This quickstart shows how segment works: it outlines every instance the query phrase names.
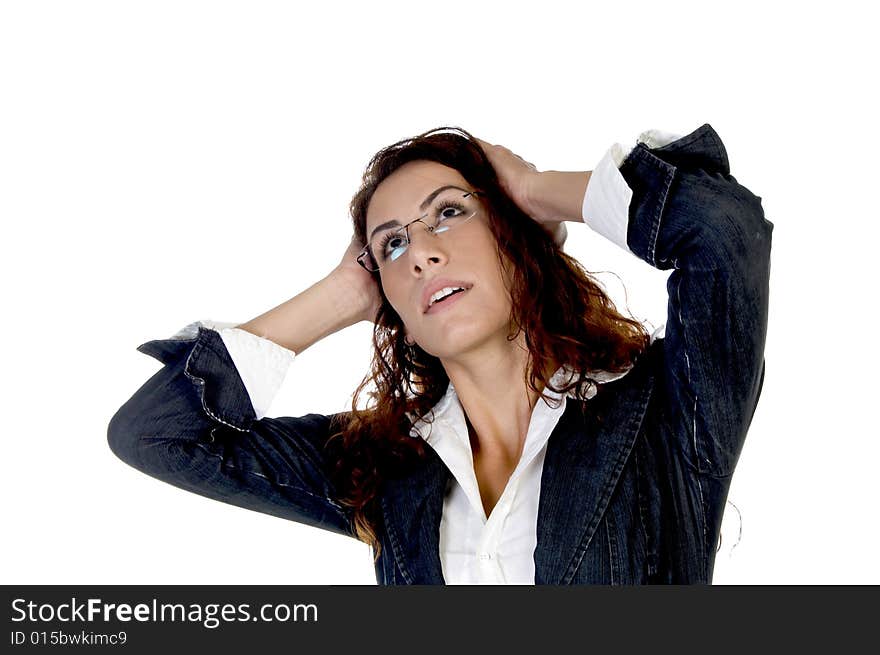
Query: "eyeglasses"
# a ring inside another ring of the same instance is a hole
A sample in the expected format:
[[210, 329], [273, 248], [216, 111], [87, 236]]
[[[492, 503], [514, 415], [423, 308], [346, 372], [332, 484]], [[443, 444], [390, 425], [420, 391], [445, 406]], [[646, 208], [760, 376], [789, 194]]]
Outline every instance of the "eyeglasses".
[[394, 264], [407, 250], [410, 243], [409, 227], [417, 222], [422, 222], [426, 227], [428, 232], [438, 236], [462, 225], [475, 216], [481, 207], [477, 196], [484, 195], [479, 191], [472, 191], [462, 194], [460, 189], [449, 189], [437, 195], [424, 215], [400, 227], [393, 225], [375, 232], [357, 258], [358, 263], [368, 271], [374, 272]]

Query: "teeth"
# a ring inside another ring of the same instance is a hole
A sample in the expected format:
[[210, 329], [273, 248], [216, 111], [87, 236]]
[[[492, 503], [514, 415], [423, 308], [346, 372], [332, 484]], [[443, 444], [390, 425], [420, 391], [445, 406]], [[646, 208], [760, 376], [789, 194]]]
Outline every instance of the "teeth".
[[434, 293], [431, 297], [429, 303], [429, 307], [439, 300], [447, 296], [452, 293], [456, 290], [465, 290], [461, 287], [446, 287]]

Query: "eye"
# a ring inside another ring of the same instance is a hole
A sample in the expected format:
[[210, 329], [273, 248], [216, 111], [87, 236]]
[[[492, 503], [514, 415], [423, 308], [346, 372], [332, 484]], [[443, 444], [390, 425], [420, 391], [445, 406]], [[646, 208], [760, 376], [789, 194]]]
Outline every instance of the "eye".
[[444, 201], [438, 205], [435, 210], [435, 222], [438, 223], [444, 220], [457, 217], [465, 213], [465, 208], [460, 203], [453, 201]]
[[406, 246], [406, 242], [403, 236], [392, 232], [389, 232], [382, 237], [380, 250], [384, 258], [394, 254], [395, 251]]

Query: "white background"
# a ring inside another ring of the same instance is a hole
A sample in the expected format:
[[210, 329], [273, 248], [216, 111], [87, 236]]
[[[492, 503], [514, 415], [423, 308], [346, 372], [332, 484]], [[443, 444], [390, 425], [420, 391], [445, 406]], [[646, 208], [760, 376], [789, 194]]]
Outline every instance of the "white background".
[[[2, 413], [2, 583], [376, 584], [369, 548], [353, 539], [212, 501], [143, 475], [116, 459], [105, 443], [110, 417], [161, 365], [135, 348], [198, 319], [244, 322], [300, 292], [331, 271], [348, 243], [351, 227], [347, 207], [369, 157], [382, 146], [440, 125], [458, 125], [484, 139], [507, 146], [542, 169], [590, 170], [613, 142], [630, 143], [649, 127], [686, 134], [708, 121], [725, 141], [735, 178], [758, 195], [774, 228], [769, 331], [763, 392], [731, 489], [714, 583], [878, 583], [876, 342], [877, 158], [876, 46], [865, 3], [694, 3], [478, 2], [389, 3], [151, 2], [5, 2], [0, 7], [0, 207], [3, 228]], [[362, 323], [317, 343], [295, 360], [270, 416], [342, 411], [369, 364], [370, 325]], [[620, 307], [655, 325], [665, 322], [666, 276], [578, 224], [570, 224], [566, 250], [598, 274]]]

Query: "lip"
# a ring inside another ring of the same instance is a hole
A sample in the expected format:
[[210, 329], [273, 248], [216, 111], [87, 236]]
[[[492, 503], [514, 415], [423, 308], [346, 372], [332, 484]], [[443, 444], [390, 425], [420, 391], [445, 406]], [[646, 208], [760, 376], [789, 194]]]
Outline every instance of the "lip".
[[[429, 304], [431, 296], [436, 292], [446, 287], [453, 287], [457, 286], [469, 290], [473, 287], [473, 283], [447, 278], [438, 278], [428, 283], [422, 292], [421, 298], [422, 304], [422, 309], [423, 313], [427, 313], [429, 309]], [[452, 299], [445, 302], [451, 302]]]
[[450, 298], [439, 303], [433, 305], [424, 313], [427, 315], [432, 315], [445, 311], [458, 302], [470, 290], [465, 290], [464, 292], [456, 293]]

